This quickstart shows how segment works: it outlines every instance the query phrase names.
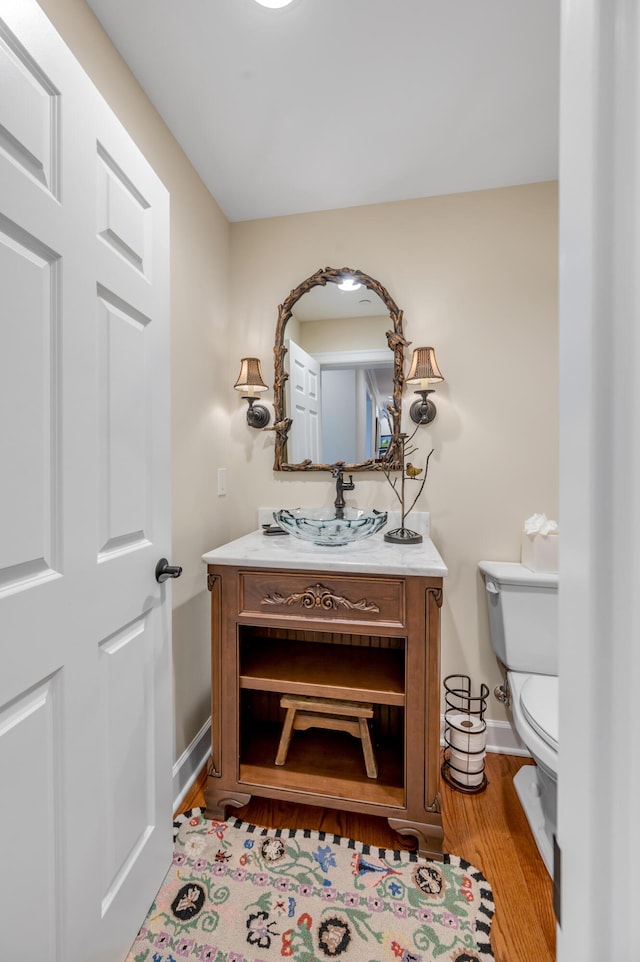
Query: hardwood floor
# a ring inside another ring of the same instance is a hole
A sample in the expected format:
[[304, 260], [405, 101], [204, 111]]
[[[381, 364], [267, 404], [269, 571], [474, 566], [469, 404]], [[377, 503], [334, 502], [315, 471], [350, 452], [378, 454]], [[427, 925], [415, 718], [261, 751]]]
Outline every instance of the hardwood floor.
[[[555, 958], [555, 920], [552, 907], [552, 886], [516, 794], [512, 781], [514, 774], [527, 760], [506, 755], [488, 754], [486, 769], [489, 784], [485, 792], [474, 796], [455, 791], [442, 782], [442, 795], [445, 850], [466, 859], [483, 872], [492, 886], [496, 907], [491, 940], [496, 962], [552, 962]], [[384, 820], [328, 809], [296, 805], [254, 797], [247, 806], [232, 813], [243, 820], [271, 827], [302, 827], [333, 832], [386, 848], [411, 848], [411, 841], [392, 831]], [[204, 771], [181, 805], [180, 811], [204, 805]]]

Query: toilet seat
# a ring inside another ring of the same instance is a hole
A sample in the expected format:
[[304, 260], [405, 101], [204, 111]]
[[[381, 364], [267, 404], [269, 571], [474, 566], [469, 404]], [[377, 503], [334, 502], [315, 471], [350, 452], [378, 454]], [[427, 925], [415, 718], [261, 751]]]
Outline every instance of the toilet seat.
[[[552, 778], [557, 778], [558, 764], [558, 681], [557, 676], [532, 675], [528, 673], [508, 672], [508, 680], [511, 697], [511, 708], [516, 731], [535, 760], [546, 768]], [[523, 689], [528, 682], [536, 680], [530, 687], [531, 697], [525, 699], [529, 707], [526, 714], [522, 698]], [[553, 725], [553, 708], [546, 712], [544, 705], [555, 706], [556, 721]], [[536, 711], [536, 701], [540, 714]]]
[[554, 676], [530, 675], [523, 684], [520, 696], [520, 702], [525, 717], [529, 723], [538, 734], [554, 751], [558, 752], [558, 731], [559, 723], [558, 692], [558, 678]]

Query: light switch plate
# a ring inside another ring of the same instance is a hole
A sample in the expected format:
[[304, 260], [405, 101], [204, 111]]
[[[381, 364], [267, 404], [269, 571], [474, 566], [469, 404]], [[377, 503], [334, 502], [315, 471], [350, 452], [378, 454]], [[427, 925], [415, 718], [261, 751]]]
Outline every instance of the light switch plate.
[[217, 473], [217, 490], [218, 496], [225, 496], [227, 493], [227, 469], [223, 467], [219, 467]]

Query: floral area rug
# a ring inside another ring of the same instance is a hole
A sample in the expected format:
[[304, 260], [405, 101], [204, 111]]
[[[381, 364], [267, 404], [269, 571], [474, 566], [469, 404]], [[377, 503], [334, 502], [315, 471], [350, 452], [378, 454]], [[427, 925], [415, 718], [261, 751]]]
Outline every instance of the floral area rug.
[[262, 828], [231, 818], [223, 822], [206, 820], [201, 809], [195, 809], [176, 820], [173, 864], [125, 962], [283, 962], [321, 962], [338, 957], [344, 962], [482, 962], [493, 959], [489, 937], [494, 904], [490, 887], [480, 872], [458, 857], [446, 856], [444, 862], [428, 861], [412, 853], [381, 849], [328, 833], [300, 830], [278, 830]]

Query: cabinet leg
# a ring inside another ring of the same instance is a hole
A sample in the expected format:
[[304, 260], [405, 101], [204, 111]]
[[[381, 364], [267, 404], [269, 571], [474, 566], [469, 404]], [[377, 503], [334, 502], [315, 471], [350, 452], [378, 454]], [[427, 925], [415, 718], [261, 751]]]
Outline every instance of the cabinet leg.
[[443, 856], [443, 830], [439, 822], [432, 824], [404, 819], [392, 817], [387, 819], [390, 828], [402, 835], [409, 835], [415, 837], [418, 842], [418, 854], [423, 857], [441, 860]]
[[241, 792], [235, 792], [219, 788], [214, 784], [216, 779], [209, 778], [204, 792], [205, 804], [205, 816], [209, 819], [224, 821], [227, 816], [227, 810], [229, 807], [240, 808], [248, 804], [252, 796]]

